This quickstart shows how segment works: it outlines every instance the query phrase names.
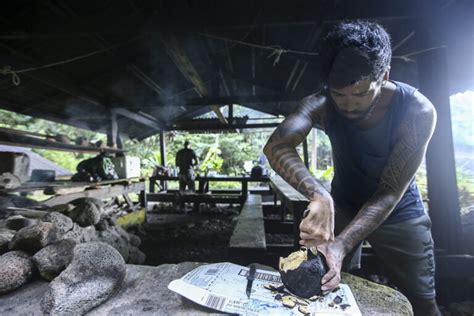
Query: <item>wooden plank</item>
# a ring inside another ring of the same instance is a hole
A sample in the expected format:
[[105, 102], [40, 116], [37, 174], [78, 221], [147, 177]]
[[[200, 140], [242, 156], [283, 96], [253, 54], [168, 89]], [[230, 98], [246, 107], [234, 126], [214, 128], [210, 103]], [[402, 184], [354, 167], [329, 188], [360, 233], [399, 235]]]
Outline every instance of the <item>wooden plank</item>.
[[103, 152], [112, 152], [117, 153], [126, 152], [123, 150], [111, 148], [100, 148], [89, 146], [84, 146], [73, 144], [69, 144], [57, 142], [30, 136], [28, 135], [22, 135], [18, 133], [13, 133], [9, 131], [4, 130], [0, 130], [0, 144], [4, 144], [9, 145], [26, 147], [41, 148], [64, 151], [81, 152], [90, 152], [94, 153]]
[[145, 190], [145, 181], [138, 182], [129, 184], [116, 184], [109, 187], [92, 189], [86, 190], [82, 192], [74, 193], [65, 195], [55, 196], [43, 202], [45, 204], [48, 206], [52, 206], [56, 205], [65, 204], [73, 200], [78, 198], [89, 197], [93, 198], [102, 199], [109, 198], [134, 192], [140, 192]]
[[262, 205], [261, 207], [262, 199], [260, 195], [249, 195], [240, 214], [229, 244], [229, 249], [244, 249], [265, 251], [266, 246], [265, 232]]

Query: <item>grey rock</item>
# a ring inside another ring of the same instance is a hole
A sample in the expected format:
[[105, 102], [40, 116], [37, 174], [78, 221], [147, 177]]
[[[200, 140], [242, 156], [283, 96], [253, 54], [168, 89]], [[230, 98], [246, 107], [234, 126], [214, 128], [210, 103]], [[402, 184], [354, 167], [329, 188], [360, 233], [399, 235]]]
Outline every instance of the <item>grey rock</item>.
[[362, 315], [405, 315], [410, 316], [414, 314], [410, 303], [406, 297], [401, 293], [387, 286], [381, 285], [347, 273], [341, 273], [341, 283], [348, 284], [357, 300], [360, 310]]
[[45, 222], [41, 222], [36, 225], [23, 228], [18, 231], [15, 235], [9, 246], [11, 250], [21, 250], [25, 251], [29, 253], [34, 253], [46, 246], [57, 241], [58, 239], [57, 229], [54, 224]]
[[141, 238], [136, 235], [129, 233], [129, 241], [131, 245], [135, 247], [139, 247], [141, 243]]
[[0, 256], [0, 294], [8, 293], [18, 288], [27, 283], [33, 274], [34, 266], [30, 256], [26, 253], [21, 251], [12, 251], [7, 253]]
[[116, 249], [122, 256], [127, 263], [129, 259], [130, 245], [127, 238], [117, 230], [117, 226], [115, 226], [105, 231], [101, 231], [97, 232], [98, 241], [104, 242], [110, 245]]
[[83, 227], [85, 227], [97, 224], [99, 222], [101, 213], [102, 213], [102, 208], [98, 207], [96, 203], [89, 201], [85, 201], [78, 205], [69, 213], [69, 217], [76, 223]]
[[97, 232], [94, 226], [90, 226], [82, 228], [81, 242], [84, 243], [88, 242], [97, 241], [98, 240], [97, 236]]
[[77, 241], [70, 239], [65, 239], [55, 243], [47, 246], [36, 253], [32, 258], [41, 276], [45, 279], [49, 281], [53, 280], [56, 277], [69, 265], [73, 258], [74, 249], [77, 244]]
[[117, 233], [129, 243], [130, 243], [130, 234], [120, 226], [115, 226], [111, 229], [115, 229]]
[[218, 315], [222, 315], [223, 313], [202, 306], [191, 301], [168, 289], [167, 287], [170, 282], [181, 277], [201, 264], [192, 262], [186, 262], [178, 264], [166, 264], [156, 267], [132, 265], [127, 265], [127, 276], [120, 291], [103, 304], [90, 311], [88, 315], [92, 316], [111, 315], [178, 315], [183, 316]]
[[38, 223], [38, 220], [27, 218], [23, 216], [19, 215], [14, 215], [9, 217], [6, 221], [6, 227], [12, 230], [20, 230], [20, 229], [25, 227], [32, 226]]
[[82, 241], [83, 231], [84, 229], [78, 225], [74, 223], [73, 224], [73, 228], [62, 236], [61, 239], [71, 239], [76, 241], [77, 243], [81, 243]]
[[72, 220], [72, 219], [65, 215], [58, 212], [53, 212], [46, 214], [42, 219], [43, 222], [48, 222], [52, 223], [57, 227], [58, 233], [62, 235], [66, 233], [72, 229], [74, 224]]
[[77, 245], [74, 251], [74, 258], [67, 268], [55, 279], [51, 282], [47, 291], [41, 303], [42, 311], [46, 314], [83, 314], [107, 300], [113, 293], [121, 287], [126, 274], [126, 265], [121, 255], [112, 247], [104, 243], [96, 242], [91, 243], [86, 243]]
[[10, 242], [13, 238], [15, 234], [15, 231], [7, 229], [0, 229], [0, 255], [9, 251], [9, 244]]
[[109, 225], [108, 219], [102, 218], [101, 219], [95, 226], [96, 230], [101, 231], [103, 231], [109, 229], [111, 225]]
[[129, 249], [129, 258], [128, 263], [133, 264], [138, 264], [140, 265], [144, 263], [146, 259], [146, 255], [142, 252], [137, 247], [131, 246]]

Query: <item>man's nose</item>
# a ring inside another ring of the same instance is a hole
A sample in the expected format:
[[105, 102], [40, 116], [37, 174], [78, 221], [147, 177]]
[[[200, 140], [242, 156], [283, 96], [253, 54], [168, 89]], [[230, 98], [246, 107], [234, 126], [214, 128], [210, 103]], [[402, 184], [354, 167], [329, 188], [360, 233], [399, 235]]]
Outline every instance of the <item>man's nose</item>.
[[340, 108], [344, 111], [347, 112], [352, 112], [356, 110], [356, 106], [352, 99], [345, 97], [341, 102]]

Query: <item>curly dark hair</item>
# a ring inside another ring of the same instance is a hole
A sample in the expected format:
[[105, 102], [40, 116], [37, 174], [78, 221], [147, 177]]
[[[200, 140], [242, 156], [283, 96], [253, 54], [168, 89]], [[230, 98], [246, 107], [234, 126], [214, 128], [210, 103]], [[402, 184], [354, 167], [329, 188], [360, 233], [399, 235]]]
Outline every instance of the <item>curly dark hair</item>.
[[354, 21], [344, 21], [335, 25], [329, 30], [321, 43], [319, 50], [321, 58], [321, 79], [324, 84], [333, 86], [342, 87], [352, 84], [362, 79], [368, 78], [372, 80], [378, 80], [383, 74], [390, 64], [392, 55], [391, 48], [390, 36], [382, 26], [373, 22], [361, 20]]

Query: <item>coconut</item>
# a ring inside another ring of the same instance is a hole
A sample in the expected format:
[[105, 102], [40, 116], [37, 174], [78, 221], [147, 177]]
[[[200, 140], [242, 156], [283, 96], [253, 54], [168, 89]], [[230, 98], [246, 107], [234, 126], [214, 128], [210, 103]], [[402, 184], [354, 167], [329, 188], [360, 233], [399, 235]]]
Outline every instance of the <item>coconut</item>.
[[323, 255], [317, 252], [315, 248], [302, 248], [299, 250], [292, 253], [286, 258], [280, 258], [279, 267], [282, 282], [289, 291], [295, 295], [305, 298], [309, 298], [317, 295], [321, 295], [321, 279], [326, 274], [328, 269]]

